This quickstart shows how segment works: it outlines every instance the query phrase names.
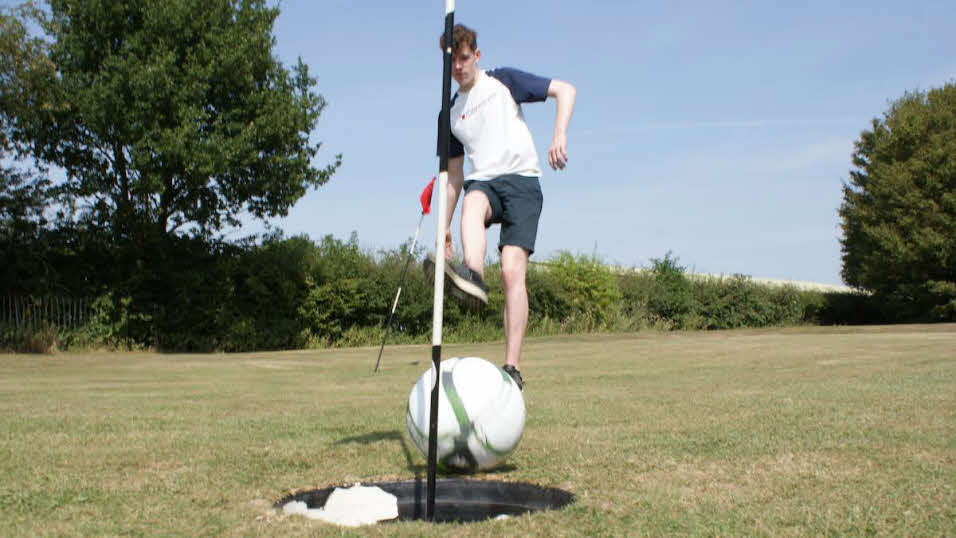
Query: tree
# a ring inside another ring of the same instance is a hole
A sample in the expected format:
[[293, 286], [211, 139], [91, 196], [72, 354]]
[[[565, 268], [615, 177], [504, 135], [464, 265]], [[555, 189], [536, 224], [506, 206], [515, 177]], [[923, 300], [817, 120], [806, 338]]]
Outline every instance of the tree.
[[12, 137], [20, 117], [31, 108], [38, 105], [32, 99], [36, 94], [33, 90], [38, 80], [54, 72], [46, 56], [47, 50], [45, 41], [29, 35], [28, 26], [37, 20], [37, 9], [29, 3], [0, 9], [0, 260], [0, 289], [8, 289], [25, 281], [24, 275], [44, 276], [43, 259], [36, 252], [41, 233], [46, 225], [45, 211], [49, 204], [50, 182], [43, 176], [31, 170], [25, 170], [17, 160], [20, 155]]
[[283, 215], [307, 190], [326, 183], [342, 159], [319, 170], [311, 162], [320, 146], [309, 139], [326, 102], [311, 90], [316, 82], [301, 59], [290, 71], [274, 56], [272, 28], [279, 11], [262, 0], [49, 0], [42, 26], [51, 40], [48, 56], [57, 71], [35, 90], [34, 100], [43, 104], [23, 112], [13, 135], [41, 161], [63, 168], [66, 178], [57, 188], [62, 198], [80, 209], [80, 218], [108, 231], [119, 241], [188, 233], [211, 238], [226, 225], [237, 225], [244, 211], [260, 219]]
[[47, 58], [47, 44], [41, 39], [30, 36], [27, 27], [32, 22], [36, 22], [39, 11], [31, 4], [27, 3], [11, 8], [0, 8], [0, 160], [4, 161], [0, 171], [0, 221], [8, 225], [10, 219], [34, 216], [43, 207], [42, 194], [47, 183], [17, 169], [11, 162], [21, 155], [12, 136], [18, 125], [18, 120], [32, 109], [42, 105], [34, 100], [37, 94], [35, 89], [40, 79], [46, 78], [53, 73], [52, 65]]
[[32, 3], [25, 3], [17, 6], [0, 8], [0, 149], [3, 153], [1, 157], [8, 157], [15, 149], [10, 135], [17, 123], [17, 119], [32, 108], [43, 105], [33, 100], [37, 94], [35, 89], [40, 80], [47, 78], [54, 70], [47, 57], [48, 50], [46, 42], [39, 38], [29, 35], [28, 25], [37, 22], [40, 12]]
[[956, 82], [925, 92], [908, 93], [893, 103], [883, 117], [873, 119], [871, 130], [864, 130], [856, 143], [850, 180], [843, 188], [843, 201], [839, 211], [842, 221], [843, 236], [841, 240], [844, 280], [850, 285], [869, 290], [897, 314], [896, 319], [956, 320]]

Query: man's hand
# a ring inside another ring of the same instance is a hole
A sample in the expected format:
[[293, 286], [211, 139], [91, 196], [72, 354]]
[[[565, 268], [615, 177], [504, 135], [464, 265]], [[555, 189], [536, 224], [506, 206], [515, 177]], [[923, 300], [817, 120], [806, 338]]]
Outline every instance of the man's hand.
[[548, 152], [548, 162], [552, 170], [563, 170], [568, 162], [567, 148], [567, 138], [565, 133], [556, 133], [555, 134]]
[[445, 256], [446, 260], [451, 260], [453, 256], [454, 252], [454, 247], [453, 245], [451, 231], [446, 229], [445, 246]]
[[572, 113], [576, 96], [576, 89], [569, 83], [556, 79], [551, 79], [548, 90], [548, 96], [554, 98], [557, 103], [553, 139], [548, 154], [548, 162], [553, 170], [563, 170], [568, 163], [567, 146], [567, 129]]

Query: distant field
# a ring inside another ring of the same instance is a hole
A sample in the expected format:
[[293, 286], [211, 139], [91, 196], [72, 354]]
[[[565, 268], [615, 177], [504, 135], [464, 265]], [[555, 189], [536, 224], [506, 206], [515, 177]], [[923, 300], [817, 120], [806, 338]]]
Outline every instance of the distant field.
[[[798, 280], [754, 277], [750, 277], [750, 280], [757, 284], [773, 287], [790, 286], [803, 291], [811, 291], [845, 293], [852, 293], [856, 291], [854, 288], [844, 285], [840, 285]], [[703, 280], [712, 279], [719, 280], [731, 278], [732, 274], [701, 273], [693, 272], [686, 272], [686, 276], [692, 279]], [[619, 267], [612, 267], [612, 270], [621, 273], [637, 272], [639, 273], [648, 271], [647, 269]]]
[[[956, 531], [956, 324], [941, 325], [592, 335], [529, 340], [523, 363], [528, 420], [521, 446], [505, 468], [479, 477], [560, 487], [578, 494], [578, 502], [564, 510], [454, 528], [407, 522], [352, 530], [356, 535], [461, 536], [782, 535], [953, 535]], [[0, 536], [53, 535], [339, 535], [341, 530], [319, 522], [273, 513], [271, 504], [292, 490], [421, 476], [424, 463], [407, 439], [402, 415], [409, 389], [428, 364], [427, 346], [387, 347], [380, 373], [372, 375], [376, 348], [223, 355], [166, 355], [150, 353], [0, 355]], [[477, 355], [501, 363], [502, 344], [445, 346], [445, 356]]]

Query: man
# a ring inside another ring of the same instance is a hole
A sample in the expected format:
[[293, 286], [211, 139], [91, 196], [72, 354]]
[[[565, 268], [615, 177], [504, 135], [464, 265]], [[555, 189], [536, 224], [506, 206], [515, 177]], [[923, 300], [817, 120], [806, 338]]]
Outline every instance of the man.
[[[460, 192], [464, 189], [461, 218], [461, 238], [464, 265], [445, 263], [446, 283], [451, 293], [472, 307], [486, 306], [488, 289], [483, 280], [486, 240], [485, 229], [492, 224], [501, 224], [499, 247], [504, 292], [505, 370], [522, 389], [523, 383], [519, 369], [522, 345], [528, 319], [528, 301], [525, 281], [529, 255], [533, 253], [543, 199], [539, 181], [541, 171], [535, 146], [522, 114], [521, 103], [545, 101], [549, 96], [557, 102], [553, 137], [548, 153], [548, 162], [553, 170], [563, 170], [567, 163], [567, 129], [577, 92], [571, 84], [555, 79], [547, 79], [509, 68], [484, 71], [477, 66], [481, 56], [475, 31], [461, 24], [454, 26], [452, 41], [452, 75], [458, 84], [458, 90], [453, 98], [450, 113], [452, 134], [448, 161], [447, 221], [450, 225]], [[445, 257], [450, 259], [453, 253], [450, 229], [446, 237]], [[467, 152], [471, 169], [466, 180], [463, 170], [463, 159]], [[425, 259], [426, 274], [434, 275], [434, 261]], [[439, 48], [446, 49], [442, 34]]]

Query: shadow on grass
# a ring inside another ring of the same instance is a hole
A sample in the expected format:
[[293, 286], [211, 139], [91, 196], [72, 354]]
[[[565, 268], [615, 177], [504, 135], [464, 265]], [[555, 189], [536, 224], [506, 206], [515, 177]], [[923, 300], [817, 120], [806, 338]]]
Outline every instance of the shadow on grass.
[[336, 444], [340, 445], [356, 443], [366, 445], [381, 441], [387, 441], [392, 440], [402, 442], [404, 445], [404, 438], [401, 432], [397, 430], [393, 430], [389, 431], [385, 431], [373, 432], [357, 436], [347, 437], [336, 442]]

